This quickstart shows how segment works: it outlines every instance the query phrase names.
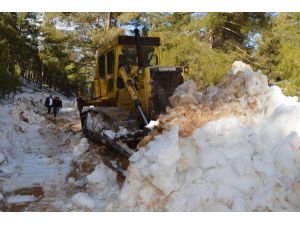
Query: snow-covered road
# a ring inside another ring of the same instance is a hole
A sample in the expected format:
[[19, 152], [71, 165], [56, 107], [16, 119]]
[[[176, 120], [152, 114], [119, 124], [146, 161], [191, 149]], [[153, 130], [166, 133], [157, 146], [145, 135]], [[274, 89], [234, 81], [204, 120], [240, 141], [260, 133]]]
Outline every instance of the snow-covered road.
[[[86, 184], [85, 180], [75, 180], [75, 174], [79, 179], [80, 172], [80, 162], [86, 164], [84, 157], [78, 158], [73, 152], [79, 149], [82, 153], [88, 150], [89, 144], [82, 136], [79, 117], [73, 101], [62, 96], [63, 106], [59, 117], [55, 118], [51, 115], [47, 115], [43, 103], [48, 95], [47, 91], [37, 89], [34, 85], [30, 84], [22, 88], [22, 92], [16, 95], [13, 102], [2, 102], [0, 109], [0, 196], [0, 209], [7, 211], [17, 211], [21, 210], [38, 211], [68, 211], [73, 209], [71, 197], [79, 191], [83, 189]], [[99, 161], [92, 159], [90, 165], [86, 172], [91, 172], [95, 166]], [[84, 146], [80, 145], [80, 139], [86, 142]]]

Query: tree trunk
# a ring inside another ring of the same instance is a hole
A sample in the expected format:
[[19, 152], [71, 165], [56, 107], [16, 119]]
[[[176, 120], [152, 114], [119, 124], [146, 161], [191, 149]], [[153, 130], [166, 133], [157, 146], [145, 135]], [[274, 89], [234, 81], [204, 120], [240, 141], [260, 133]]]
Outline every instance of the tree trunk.
[[20, 77], [24, 77], [25, 72], [26, 68], [25, 70], [25, 65], [24, 65], [21, 63], [19, 63], [20, 69]]
[[42, 88], [44, 77], [44, 66], [42, 63], [41, 68], [41, 69], [39, 77], [39, 81], [38, 84], [39, 82], [39, 87]]
[[106, 31], [110, 30], [111, 26], [111, 12], [105, 12], [105, 29]]
[[209, 31], [209, 46], [211, 49], [215, 48], [216, 43], [214, 31], [211, 29]]

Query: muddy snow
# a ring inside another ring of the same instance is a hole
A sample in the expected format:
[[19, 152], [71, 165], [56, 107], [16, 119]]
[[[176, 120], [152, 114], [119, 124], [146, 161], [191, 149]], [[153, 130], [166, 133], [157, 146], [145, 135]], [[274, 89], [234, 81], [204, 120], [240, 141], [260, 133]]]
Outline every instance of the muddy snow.
[[209, 87], [205, 93], [199, 93], [193, 81], [187, 81], [176, 89], [174, 95], [170, 98], [171, 106], [153, 125], [159, 127], [139, 144], [139, 150], [129, 158], [129, 165], [124, 183], [117, 182], [117, 174], [105, 166], [99, 153], [99, 147], [84, 138], [80, 130], [79, 118], [74, 105], [74, 101], [61, 96], [64, 107], [59, 118], [54, 118], [45, 113], [43, 102], [48, 94], [45, 90], [32, 91], [32, 87], [25, 86], [22, 93], [15, 96], [14, 102], [2, 102], [0, 110], [0, 208], [5, 211], [19, 210], [24, 211], [300, 211], [300, 105], [297, 98], [284, 96], [278, 86], [268, 84], [267, 77], [259, 71], [255, 72], [247, 65], [241, 62], [235, 62], [223, 81], [218, 85]]

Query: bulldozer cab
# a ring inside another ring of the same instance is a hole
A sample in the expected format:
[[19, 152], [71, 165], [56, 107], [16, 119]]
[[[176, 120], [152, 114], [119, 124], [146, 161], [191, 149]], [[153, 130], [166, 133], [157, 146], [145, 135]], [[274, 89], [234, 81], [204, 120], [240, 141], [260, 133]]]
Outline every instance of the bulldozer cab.
[[[97, 50], [96, 55], [96, 68], [94, 80], [85, 91], [84, 97], [88, 105], [103, 106], [112, 106], [119, 107], [125, 110], [135, 112], [135, 104], [132, 99], [132, 95], [128, 91], [126, 82], [134, 83], [135, 95], [139, 96], [141, 109], [145, 112], [147, 118], [151, 119], [164, 112], [169, 103], [168, 99], [173, 93], [176, 87], [183, 82], [184, 67], [180, 66], [167, 67], [159, 66], [160, 62], [160, 37], [154, 37], [125, 36], [120, 35], [113, 40], [108, 44]], [[128, 76], [126, 80], [119, 74], [122, 68]], [[93, 93], [88, 93], [90, 91]]]
[[[100, 87], [95, 89], [97, 99], [98, 98], [114, 98], [116, 94], [115, 90], [117, 89], [117, 83], [121, 84], [118, 81], [118, 70], [122, 67], [124, 67], [127, 73], [133, 76], [136, 74], [138, 65], [138, 56], [134, 36], [119, 36], [108, 46], [106, 46], [97, 50], [96, 59], [96, 64], [95, 87]], [[159, 38], [149, 37], [141, 37], [142, 46], [141, 47], [144, 61], [143, 63], [144, 67], [158, 65], [159, 61]]]

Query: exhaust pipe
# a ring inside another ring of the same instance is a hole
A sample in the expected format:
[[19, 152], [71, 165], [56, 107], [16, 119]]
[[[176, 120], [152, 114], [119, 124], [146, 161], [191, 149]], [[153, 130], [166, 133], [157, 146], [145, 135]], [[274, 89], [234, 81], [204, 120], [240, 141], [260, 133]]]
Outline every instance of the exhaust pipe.
[[141, 46], [141, 40], [140, 36], [139, 29], [135, 28], [134, 30], [135, 36], [136, 45], [136, 49], [138, 60], [138, 65], [139, 69], [144, 68], [144, 58]]

